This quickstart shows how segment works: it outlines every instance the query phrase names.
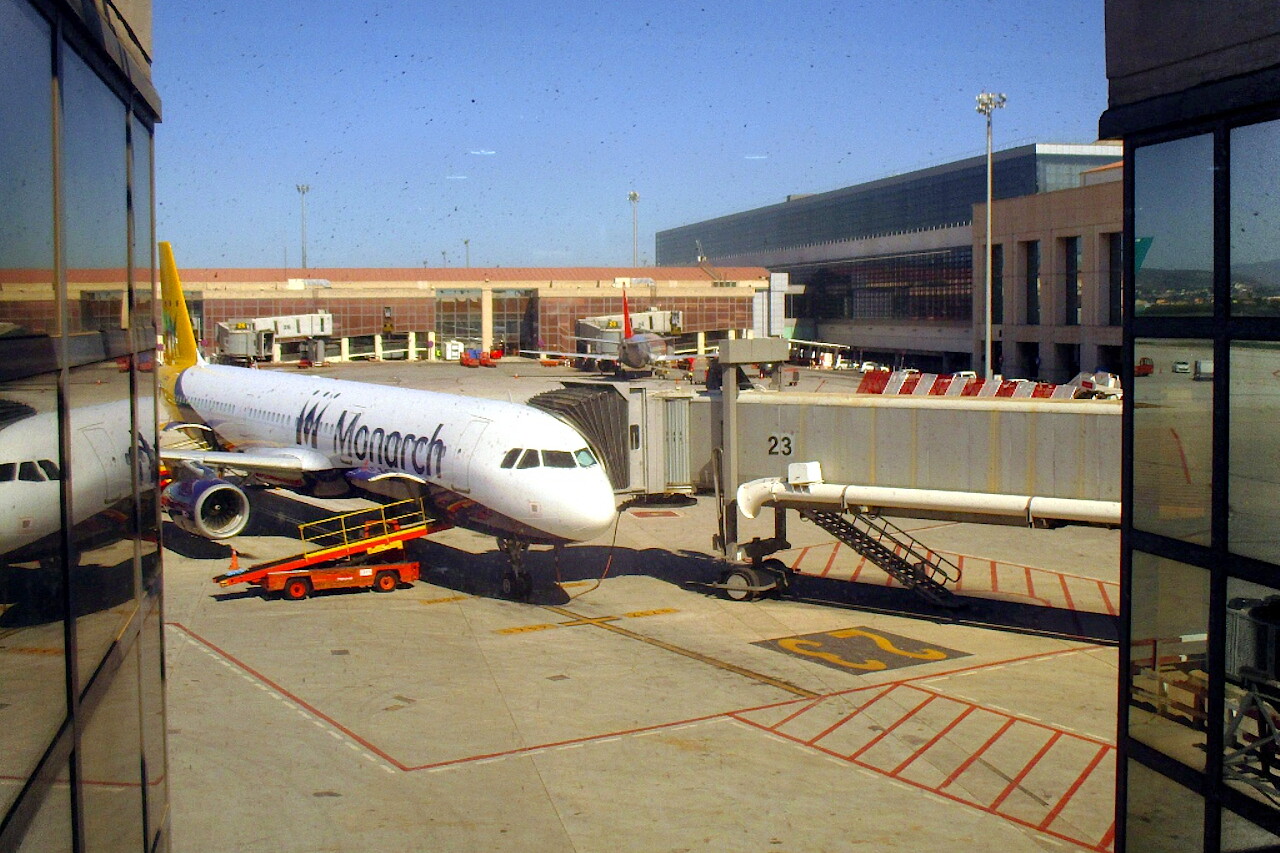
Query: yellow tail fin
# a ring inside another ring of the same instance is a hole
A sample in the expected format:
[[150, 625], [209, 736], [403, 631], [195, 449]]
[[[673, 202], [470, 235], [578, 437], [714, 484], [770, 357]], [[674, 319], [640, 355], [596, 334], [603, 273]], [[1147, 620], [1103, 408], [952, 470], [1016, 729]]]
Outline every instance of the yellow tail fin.
[[168, 242], [159, 242], [159, 246], [164, 345], [164, 365], [171, 368], [184, 369], [199, 363], [199, 353], [177, 268], [171, 246]]

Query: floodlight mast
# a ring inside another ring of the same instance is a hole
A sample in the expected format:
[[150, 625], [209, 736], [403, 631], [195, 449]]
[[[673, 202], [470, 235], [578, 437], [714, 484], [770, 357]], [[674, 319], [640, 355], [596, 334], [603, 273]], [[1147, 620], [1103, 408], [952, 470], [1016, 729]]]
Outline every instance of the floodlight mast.
[[992, 359], [993, 348], [992, 339], [992, 298], [993, 294], [992, 273], [992, 203], [993, 199], [992, 158], [992, 114], [995, 109], [1002, 108], [1006, 105], [1007, 99], [1003, 93], [982, 92], [976, 97], [977, 105], [975, 110], [986, 117], [986, 162], [987, 166], [986, 199], [985, 258], [985, 323], [984, 346], [984, 374], [986, 379], [993, 378]]

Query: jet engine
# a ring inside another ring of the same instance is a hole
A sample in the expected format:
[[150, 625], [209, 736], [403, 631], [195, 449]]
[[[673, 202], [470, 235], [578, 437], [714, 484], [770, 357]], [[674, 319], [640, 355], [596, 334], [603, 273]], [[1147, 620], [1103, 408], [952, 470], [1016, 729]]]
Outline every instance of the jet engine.
[[249, 520], [250, 508], [248, 498], [241, 488], [223, 479], [194, 479], [174, 482], [165, 489], [162, 495], [162, 505], [169, 513], [171, 520], [180, 528], [190, 533], [214, 540], [229, 538], [242, 532]]

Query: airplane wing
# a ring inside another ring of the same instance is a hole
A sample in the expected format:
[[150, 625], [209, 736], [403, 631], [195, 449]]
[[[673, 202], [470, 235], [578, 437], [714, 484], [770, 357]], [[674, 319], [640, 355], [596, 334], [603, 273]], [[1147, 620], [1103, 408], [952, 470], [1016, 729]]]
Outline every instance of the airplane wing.
[[253, 473], [279, 474], [332, 470], [336, 467], [326, 454], [301, 448], [264, 449], [247, 452], [221, 451], [197, 449], [160, 449], [160, 457], [165, 463], [185, 462], [217, 469], [231, 469]]

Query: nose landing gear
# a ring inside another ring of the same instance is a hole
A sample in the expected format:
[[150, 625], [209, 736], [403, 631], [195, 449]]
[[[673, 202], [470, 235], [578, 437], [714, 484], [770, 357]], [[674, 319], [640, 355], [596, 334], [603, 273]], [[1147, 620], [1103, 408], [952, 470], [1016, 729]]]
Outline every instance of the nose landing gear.
[[532, 578], [522, 564], [531, 544], [526, 541], [506, 537], [497, 539], [498, 548], [508, 557], [510, 566], [504, 571], [501, 583], [502, 596], [515, 600], [528, 600], [532, 590]]

